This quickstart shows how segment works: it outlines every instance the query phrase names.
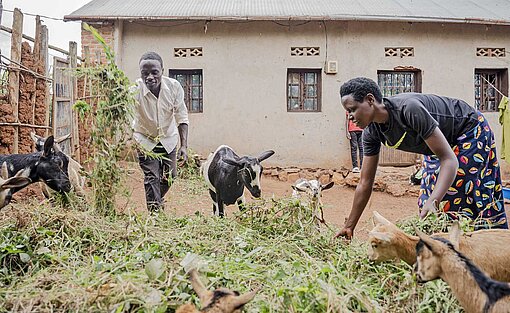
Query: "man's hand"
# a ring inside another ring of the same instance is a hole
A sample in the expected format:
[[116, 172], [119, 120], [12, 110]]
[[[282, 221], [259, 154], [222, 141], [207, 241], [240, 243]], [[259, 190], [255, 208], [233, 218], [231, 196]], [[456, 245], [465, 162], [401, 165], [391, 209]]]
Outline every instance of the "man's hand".
[[435, 198], [434, 200], [429, 199], [424, 204], [420, 213], [420, 218], [423, 219], [430, 213], [434, 213], [438, 211], [438, 202]]
[[345, 227], [339, 231], [334, 237], [335, 238], [344, 237], [348, 240], [351, 240], [353, 236], [353, 229], [348, 227]]
[[187, 147], [185, 147], [181, 146], [179, 150], [177, 156], [178, 161], [179, 159], [179, 165], [181, 166], [185, 164], [187, 162], [188, 158], [187, 151]]
[[351, 139], [351, 135], [350, 132], [347, 131], [346, 134], [347, 139], [350, 140]]

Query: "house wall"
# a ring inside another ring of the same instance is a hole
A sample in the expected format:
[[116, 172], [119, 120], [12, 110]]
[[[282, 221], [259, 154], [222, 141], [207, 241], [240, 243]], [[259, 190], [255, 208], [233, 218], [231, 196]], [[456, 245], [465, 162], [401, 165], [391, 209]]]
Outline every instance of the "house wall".
[[[317, 22], [290, 22], [296, 26], [282, 26], [272, 22], [235, 21], [225, 22], [214, 21], [206, 24], [202, 21], [152, 23], [144, 22], [124, 22], [121, 33], [116, 36], [122, 40], [118, 47], [120, 65], [133, 80], [139, 76], [137, 61], [144, 52], [152, 50], [162, 54], [166, 75], [169, 69], [203, 69], [204, 98], [203, 113], [190, 114], [189, 146], [204, 156], [221, 144], [231, 145], [238, 153], [256, 155], [265, 149], [274, 149], [277, 153], [268, 160], [268, 164], [283, 166], [337, 167], [350, 165], [349, 145], [345, 135], [345, 113], [340, 104], [338, 91], [341, 84], [352, 77], [365, 76], [377, 80], [377, 70], [390, 70], [398, 66], [412, 66], [422, 70], [422, 92], [440, 94], [463, 99], [470, 103], [474, 102], [473, 76], [475, 68], [508, 68], [510, 57], [499, 58], [475, 57], [476, 47], [504, 47], [510, 51], [510, 27], [461, 24], [441, 24], [339, 21]], [[287, 68], [323, 68], [327, 52], [327, 59], [338, 61], [339, 72], [335, 75], [322, 74], [322, 111], [314, 113], [287, 113], [286, 90]], [[321, 56], [296, 57], [290, 55], [290, 46], [319, 46]], [[203, 47], [203, 57], [177, 58], [173, 56], [173, 49], [179, 47]], [[384, 57], [384, 47], [414, 47], [415, 57]], [[487, 113], [499, 139], [500, 131], [496, 113]]]

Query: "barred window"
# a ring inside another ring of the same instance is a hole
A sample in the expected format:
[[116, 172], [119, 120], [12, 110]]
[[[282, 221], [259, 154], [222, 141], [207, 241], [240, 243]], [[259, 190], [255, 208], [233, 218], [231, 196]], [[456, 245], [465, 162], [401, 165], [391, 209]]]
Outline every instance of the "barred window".
[[184, 90], [184, 100], [189, 112], [192, 113], [203, 113], [203, 77], [201, 69], [195, 69], [193, 70], [169, 70], [169, 76], [179, 81]]
[[475, 69], [474, 81], [475, 95], [475, 107], [481, 111], [498, 111], [498, 106], [504, 92], [508, 93], [508, 73], [507, 69]]
[[321, 112], [321, 69], [288, 69], [287, 78], [287, 112]]
[[421, 92], [421, 71], [378, 71], [378, 84], [381, 90], [384, 98], [390, 96], [405, 92]]

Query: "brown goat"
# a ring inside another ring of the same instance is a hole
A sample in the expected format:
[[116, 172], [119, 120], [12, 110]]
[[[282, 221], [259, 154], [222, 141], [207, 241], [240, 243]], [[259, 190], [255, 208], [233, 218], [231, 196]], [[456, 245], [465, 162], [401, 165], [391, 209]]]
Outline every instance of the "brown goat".
[[442, 279], [451, 287], [452, 291], [466, 312], [471, 313], [485, 312], [497, 313], [510, 312], [510, 284], [490, 279], [465, 256], [454, 247], [459, 244], [460, 230], [457, 221], [450, 233], [451, 242], [443, 238], [434, 238], [416, 230], [420, 240], [416, 247], [417, 259], [415, 270], [418, 282], [425, 282], [440, 278]]
[[199, 297], [201, 303], [202, 309], [198, 310], [194, 305], [189, 303], [181, 306], [176, 311], [176, 313], [240, 313], [244, 305], [253, 299], [257, 293], [258, 289], [245, 294], [241, 295], [236, 291], [232, 291], [225, 288], [219, 288], [213, 291], [207, 290], [199, 278], [198, 273], [194, 268], [190, 272], [190, 280], [193, 288]]
[[[483, 230], [467, 233], [461, 235], [459, 230], [459, 251], [463, 253], [493, 279], [510, 282], [510, 251], [506, 249], [510, 244], [510, 231], [501, 229]], [[416, 262], [416, 253], [415, 248], [420, 238], [405, 233], [395, 225], [374, 211], [374, 218], [377, 224], [369, 234], [369, 259], [375, 261], [382, 261], [394, 259], [401, 260], [411, 265]], [[444, 233], [432, 234], [433, 237], [448, 238], [450, 234]]]

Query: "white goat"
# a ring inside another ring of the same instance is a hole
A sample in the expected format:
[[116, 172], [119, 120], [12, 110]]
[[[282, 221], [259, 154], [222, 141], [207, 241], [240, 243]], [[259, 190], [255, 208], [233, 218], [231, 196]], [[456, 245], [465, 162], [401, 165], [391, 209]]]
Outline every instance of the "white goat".
[[31, 183], [31, 179], [28, 176], [30, 171], [25, 169], [18, 171], [14, 176], [9, 178], [8, 168], [7, 167], [7, 163], [3, 161], [0, 171], [0, 209], [6, 206], [10, 202], [12, 195], [11, 188], [21, 188]]
[[181, 306], [176, 310], [176, 313], [234, 313], [240, 313], [244, 305], [253, 299], [258, 291], [258, 289], [241, 295], [237, 291], [233, 291], [225, 288], [219, 288], [213, 291], [208, 291], [198, 277], [198, 272], [194, 269], [190, 271], [190, 280], [193, 288], [199, 297], [201, 303], [202, 309], [198, 310], [194, 305], [189, 303]]
[[[419, 282], [425, 282], [441, 278], [451, 287], [452, 291], [466, 312], [471, 313], [485, 312], [496, 313], [510, 312], [510, 284], [491, 279], [486, 275], [467, 257], [458, 251], [460, 233], [458, 222], [455, 222], [450, 233], [450, 241], [443, 238], [435, 238], [428, 236], [420, 231], [416, 230], [420, 240], [416, 247], [417, 260], [415, 268], [416, 277]], [[492, 262], [498, 262], [492, 258], [491, 254], [482, 256], [488, 259], [492, 259]], [[507, 246], [502, 245], [498, 242], [500, 250], [506, 250]], [[495, 255], [499, 251], [493, 251]]]
[[[69, 160], [68, 169], [68, 173], [70, 182], [75, 193], [79, 196], [84, 197], [85, 195], [84, 186], [85, 188], [85, 177], [79, 173], [84, 170], [80, 163], [79, 163], [67, 154]], [[39, 136], [32, 132], [31, 133], [31, 139], [35, 142], [36, 150], [40, 152], [44, 144], [46, 138]], [[42, 191], [46, 198], [50, 198], [55, 192], [51, 189], [44, 183], [40, 183]], [[59, 143], [69, 138], [70, 134], [55, 139], [54, 150], [62, 152], [62, 150]]]
[[[501, 248], [510, 246], [510, 230], [494, 229], [492, 230], [483, 230], [462, 234], [459, 233], [460, 251], [470, 258], [479, 266], [491, 277], [498, 280], [510, 282], [510, 251]], [[368, 255], [370, 260], [377, 261], [382, 261], [394, 259], [402, 260], [411, 265], [416, 262], [416, 253], [415, 248], [420, 238], [405, 233], [395, 225], [383, 217], [378, 212], [374, 211], [374, 218], [377, 223], [373, 230], [369, 232], [369, 240]], [[448, 238], [448, 233], [439, 233], [431, 235], [435, 238]]]
[[[321, 184], [318, 180], [308, 180], [303, 178], [299, 178], [292, 186], [293, 191], [292, 196], [294, 198], [299, 198], [301, 192], [307, 195], [309, 203], [306, 203], [310, 206], [314, 213], [314, 217], [320, 222], [326, 225], [323, 212], [321, 200], [322, 195], [322, 191], [329, 189], [333, 187], [334, 183], [333, 181], [325, 185]], [[320, 212], [320, 216], [316, 215]]]

